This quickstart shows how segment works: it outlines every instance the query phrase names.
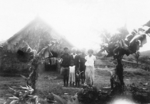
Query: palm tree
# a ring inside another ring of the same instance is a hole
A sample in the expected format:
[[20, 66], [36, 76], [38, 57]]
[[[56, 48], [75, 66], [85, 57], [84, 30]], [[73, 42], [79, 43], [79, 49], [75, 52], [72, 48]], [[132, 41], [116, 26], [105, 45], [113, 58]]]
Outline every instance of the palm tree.
[[[108, 38], [111, 39], [107, 42], [104, 43], [107, 43], [106, 47], [105, 45], [102, 51], [106, 50], [108, 54], [109, 57], [113, 56], [114, 58], [117, 62], [117, 64], [115, 70], [114, 76], [112, 76], [111, 81], [112, 82], [114, 82], [110, 85], [112, 85], [112, 90], [117, 91], [115, 90], [119, 91], [118, 90], [122, 92], [123, 90], [124, 85], [123, 76], [123, 70], [122, 59], [125, 54], [127, 55], [132, 54], [138, 51], [139, 48], [141, 44], [139, 44], [139, 40], [142, 44], [143, 42], [144, 41], [146, 37], [145, 38], [146, 31], [145, 34], [141, 34], [140, 36], [136, 34], [132, 37], [131, 41], [125, 40], [128, 34], [127, 29], [126, 27], [122, 27], [122, 28], [118, 30], [120, 32]], [[136, 53], [136, 58], [139, 58], [140, 53]]]

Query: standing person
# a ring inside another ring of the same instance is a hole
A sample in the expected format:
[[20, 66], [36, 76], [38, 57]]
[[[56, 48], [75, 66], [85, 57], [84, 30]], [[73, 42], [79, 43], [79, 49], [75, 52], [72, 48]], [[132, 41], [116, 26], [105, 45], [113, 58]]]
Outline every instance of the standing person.
[[64, 49], [64, 54], [61, 56], [62, 60], [61, 66], [62, 68], [62, 72], [64, 85], [65, 87], [68, 86], [69, 74], [69, 68], [71, 60], [71, 56], [69, 55], [69, 51], [67, 47], [65, 48]]
[[69, 80], [70, 86], [74, 86], [75, 82], [75, 59], [76, 53], [75, 49], [73, 49], [71, 55], [71, 63], [69, 69]]
[[74, 59], [75, 65], [75, 77], [76, 87], [79, 87], [80, 85], [79, 86], [80, 82], [80, 74], [79, 76], [80, 70], [80, 52], [81, 51], [77, 50], [77, 55], [75, 57], [75, 61]]
[[72, 55], [73, 60], [74, 60], [76, 55], [78, 55], [76, 53], [76, 49], [74, 47], [72, 50], [71, 56]]
[[69, 80], [70, 86], [74, 86], [75, 82], [75, 67], [73, 63], [73, 61], [71, 61], [71, 66], [69, 66]]
[[74, 59], [75, 67], [76, 71], [79, 70], [80, 65], [79, 67], [80, 59], [80, 51], [78, 49], [77, 52], [75, 53], [77, 53]]
[[93, 85], [94, 83], [94, 72], [95, 68], [94, 67], [94, 63], [96, 59], [96, 58], [93, 54], [93, 50], [89, 49], [91, 50], [88, 50], [88, 54], [85, 58], [86, 60], [85, 64], [86, 68], [85, 73], [85, 83], [88, 85]]
[[85, 64], [86, 60], [85, 61], [85, 56], [84, 52], [81, 52], [80, 59], [80, 69], [79, 69], [81, 73], [82, 71], [81, 76], [81, 83], [84, 84], [85, 80], [85, 68], [86, 68]]

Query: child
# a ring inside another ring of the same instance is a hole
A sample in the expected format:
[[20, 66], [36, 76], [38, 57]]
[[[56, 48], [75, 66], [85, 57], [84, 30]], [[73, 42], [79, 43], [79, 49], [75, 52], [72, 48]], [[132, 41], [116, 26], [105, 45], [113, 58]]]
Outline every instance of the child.
[[88, 53], [89, 54], [85, 57], [86, 61], [85, 64], [86, 68], [85, 73], [85, 83], [89, 85], [93, 85], [94, 81], [94, 63], [96, 59], [96, 58], [93, 54], [93, 50], [89, 50]]
[[76, 84], [76, 87], [80, 87], [80, 85], [81, 73], [78, 69], [75, 74], [76, 78], [76, 82], [75, 80]]

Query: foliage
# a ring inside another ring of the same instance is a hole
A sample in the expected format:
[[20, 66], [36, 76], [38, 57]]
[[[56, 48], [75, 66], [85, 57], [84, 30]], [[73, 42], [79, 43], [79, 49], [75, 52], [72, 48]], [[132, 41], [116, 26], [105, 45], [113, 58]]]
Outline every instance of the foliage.
[[140, 86], [138, 86], [133, 83], [133, 84], [126, 86], [125, 85], [124, 92], [125, 93], [118, 93], [111, 91], [106, 91], [102, 89], [100, 90], [96, 89], [98, 88], [88, 86], [84, 88], [84, 89], [79, 92], [78, 93], [78, 97], [79, 101], [83, 104], [101, 104], [99, 103], [105, 104], [106, 102], [106, 104], [114, 98], [112, 97], [118, 96], [129, 97], [128, 93], [129, 94], [130, 92], [132, 96], [134, 101], [139, 102], [137, 103], [142, 102], [149, 102], [149, 95], [150, 95], [149, 91], [147, 87], [148, 83], [141, 83]]
[[143, 70], [150, 71], [150, 66], [146, 65], [142, 68], [145, 69]]
[[0, 71], [6, 73], [14, 74], [15, 72], [15, 74], [19, 72], [23, 73], [23, 72], [27, 73], [28, 71], [27, 70], [29, 67], [27, 63], [23, 63], [18, 60], [16, 56], [16, 53], [15, 53], [11, 51], [9, 51], [3, 47], [1, 47], [0, 58]]
[[127, 87], [129, 87], [128, 90], [132, 93], [133, 99], [135, 99], [139, 104], [139, 102], [144, 103], [150, 102], [149, 101], [149, 95], [150, 95], [149, 91], [147, 87], [148, 83], [140, 83], [140, 86], [139, 86], [134, 83], [132, 83], [132, 84]]
[[[28, 63], [30, 67], [30, 72], [28, 77], [26, 77], [22, 75], [21, 76], [25, 79], [27, 83], [27, 87], [26, 88], [22, 87], [20, 88], [28, 90], [26, 91], [22, 91], [24, 92], [13, 90], [17, 92], [18, 92], [16, 96], [16, 94], [12, 97], [9, 98], [13, 100], [10, 101], [10, 104], [39, 104], [38, 101], [38, 97], [31, 94], [34, 94], [36, 90], [36, 83], [38, 76], [38, 67], [41, 63], [45, 62], [45, 61], [47, 57], [45, 57], [45, 53], [47, 50], [48, 54], [49, 52], [48, 57], [52, 57], [53, 53], [52, 55], [51, 51], [56, 52], [61, 52], [59, 51], [60, 49], [60, 44], [59, 44], [56, 42], [52, 42], [50, 45], [43, 49], [38, 52], [38, 53], [35, 51], [24, 41], [23, 43], [24, 43], [23, 45], [24, 47], [19, 48], [16, 54], [17, 54], [17, 58], [20, 62], [24, 63]], [[50, 99], [46, 100], [50, 102]]]
[[140, 56], [139, 61], [142, 63], [149, 64], [149, 57], [145, 56], [141, 57]]
[[78, 98], [79, 102], [81, 102], [83, 104], [98, 104], [106, 101], [107, 98], [107, 102], [108, 101], [110, 97], [108, 92], [102, 91], [97, 89], [96, 87], [92, 86], [86, 86], [83, 88], [84, 89], [79, 92], [78, 93]]
[[37, 73], [35, 73], [35, 69], [32, 69], [28, 77], [26, 77], [22, 75], [20, 76], [26, 80], [26, 81], [27, 86], [31, 86], [35, 91], [35, 86], [38, 75], [37, 77]]
[[[135, 57], [137, 61], [138, 64], [139, 55], [140, 56], [139, 52], [137, 52], [141, 46], [146, 43], [146, 36], [147, 32], [146, 32], [147, 30], [144, 31], [145, 33], [140, 33], [141, 30], [139, 29], [138, 31], [134, 31], [130, 34], [128, 36], [128, 32], [126, 26], [122, 28], [120, 28], [119, 33], [117, 33], [114, 35], [110, 37], [109, 36], [109, 40], [107, 37], [107, 33], [106, 32], [106, 36], [102, 37], [105, 38], [104, 44], [101, 46], [102, 48], [100, 52], [106, 51], [109, 54], [106, 56], [110, 57], [112, 56], [113, 58], [117, 60], [117, 64], [115, 72], [116, 75], [119, 79], [120, 84], [119, 86], [121, 87], [117, 87], [113, 88], [112, 86], [112, 90], [118, 89], [120, 88], [122, 93], [124, 84], [123, 77], [123, 70], [122, 59], [124, 55], [128, 55], [127, 56], [131, 54], [136, 53], [135, 56]], [[115, 82], [114, 78], [112, 78], [111, 81], [112, 82], [114, 81]], [[143, 28], [142, 31], [143, 32]]]
[[9, 97], [8, 100], [5, 104], [39, 104], [38, 101], [38, 96], [34, 95], [33, 94], [34, 89], [30, 86], [22, 87], [21, 85], [20, 88], [16, 89], [10, 87], [10, 88], [13, 92], [13, 93], [12, 97]]
[[[104, 39], [108, 41], [104, 41], [104, 44], [100, 47], [102, 47], [101, 52], [105, 51], [109, 54], [106, 56], [110, 56], [108, 57], [113, 56], [116, 60], [117, 58], [117, 63], [115, 73], [119, 80], [119, 82], [118, 84], [113, 76], [110, 81], [111, 81], [112, 90], [116, 91], [116, 89], [120, 91], [120, 92], [123, 91], [118, 89], [122, 89], [124, 85], [123, 78], [123, 67], [121, 61], [124, 54], [129, 55], [129, 53], [125, 48], [126, 46], [125, 41], [124, 41], [126, 36], [128, 32], [124, 30], [128, 30], [125, 28], [126, 29], [120, 28], [120, 32], [115, 33], [113, 36], [109, 37], [109, 40], [105, 35]], [[108, 36], [110, 36], [109, 34]]]

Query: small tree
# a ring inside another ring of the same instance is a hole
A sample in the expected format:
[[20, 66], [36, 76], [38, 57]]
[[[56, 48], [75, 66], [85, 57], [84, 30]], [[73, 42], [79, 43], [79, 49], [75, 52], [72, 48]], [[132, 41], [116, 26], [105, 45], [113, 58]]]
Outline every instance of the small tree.
[[[119, 33], [116, 34], [109, 38], [109, 40], [104, 42], [105, 44], [106, 42], [106, 45], [102, 45], [102, 49], [101, 52], [106, 50], [108, 54], [107, 56], [112, 56], [117, 60], [117, 64], [116, 66], [114, 75], [111, 76], [111, 81], [112, 89], [113, 91], [117, 91], [122, 92], [124, 87], [123, 74], [123, 70], [122, 59], [124, 55], [127, 55], [132, 54], [138, 51], [140, 46], [141, 46], [141, 42], [143, 45], [143, 41], [147, 40], [146, 39], [146, 33], [147, 35], [146, 31], [145, 34], [141, 34], [138, 32], [134, 32], [133, 30], [132, 34], [130, 34], [128, 35], [127, 29], [128, 28], [124, 27], [119, 30]], [[137, 53], [138, 54], [138, 58], [139, 58], [139, 54]], [[139, 34], [141, 35], [136, 35]]]
[[45, 58], [45, 53], [48, 52], [49, 52], [49, 56], [48, 58], [52, 57], [53, 53], [52, 55], [52, 51], [59, 53], [60, 49], [60, 44], [58, 42], [54, 42], [52, 41], [49, 45], [42, 49], [38, 52], [34, 50], [26, 43], [24, 44], [27, 44], [26, 47], [20, 48], [17, 52], [17, 54], [19, 61], [27, 63], [29, 63], [30, 67], [30, 75], [27, 77], [22, 76], [27, 80], [27, 85], [29, 81], [30, 83], [29, 82], [30, 86], [34, 89], [34, 93], [36, 90], [36, 82], [38, 78], [38, 68], [40, 64], [44, 62], [47, 58], [46, 56]]

